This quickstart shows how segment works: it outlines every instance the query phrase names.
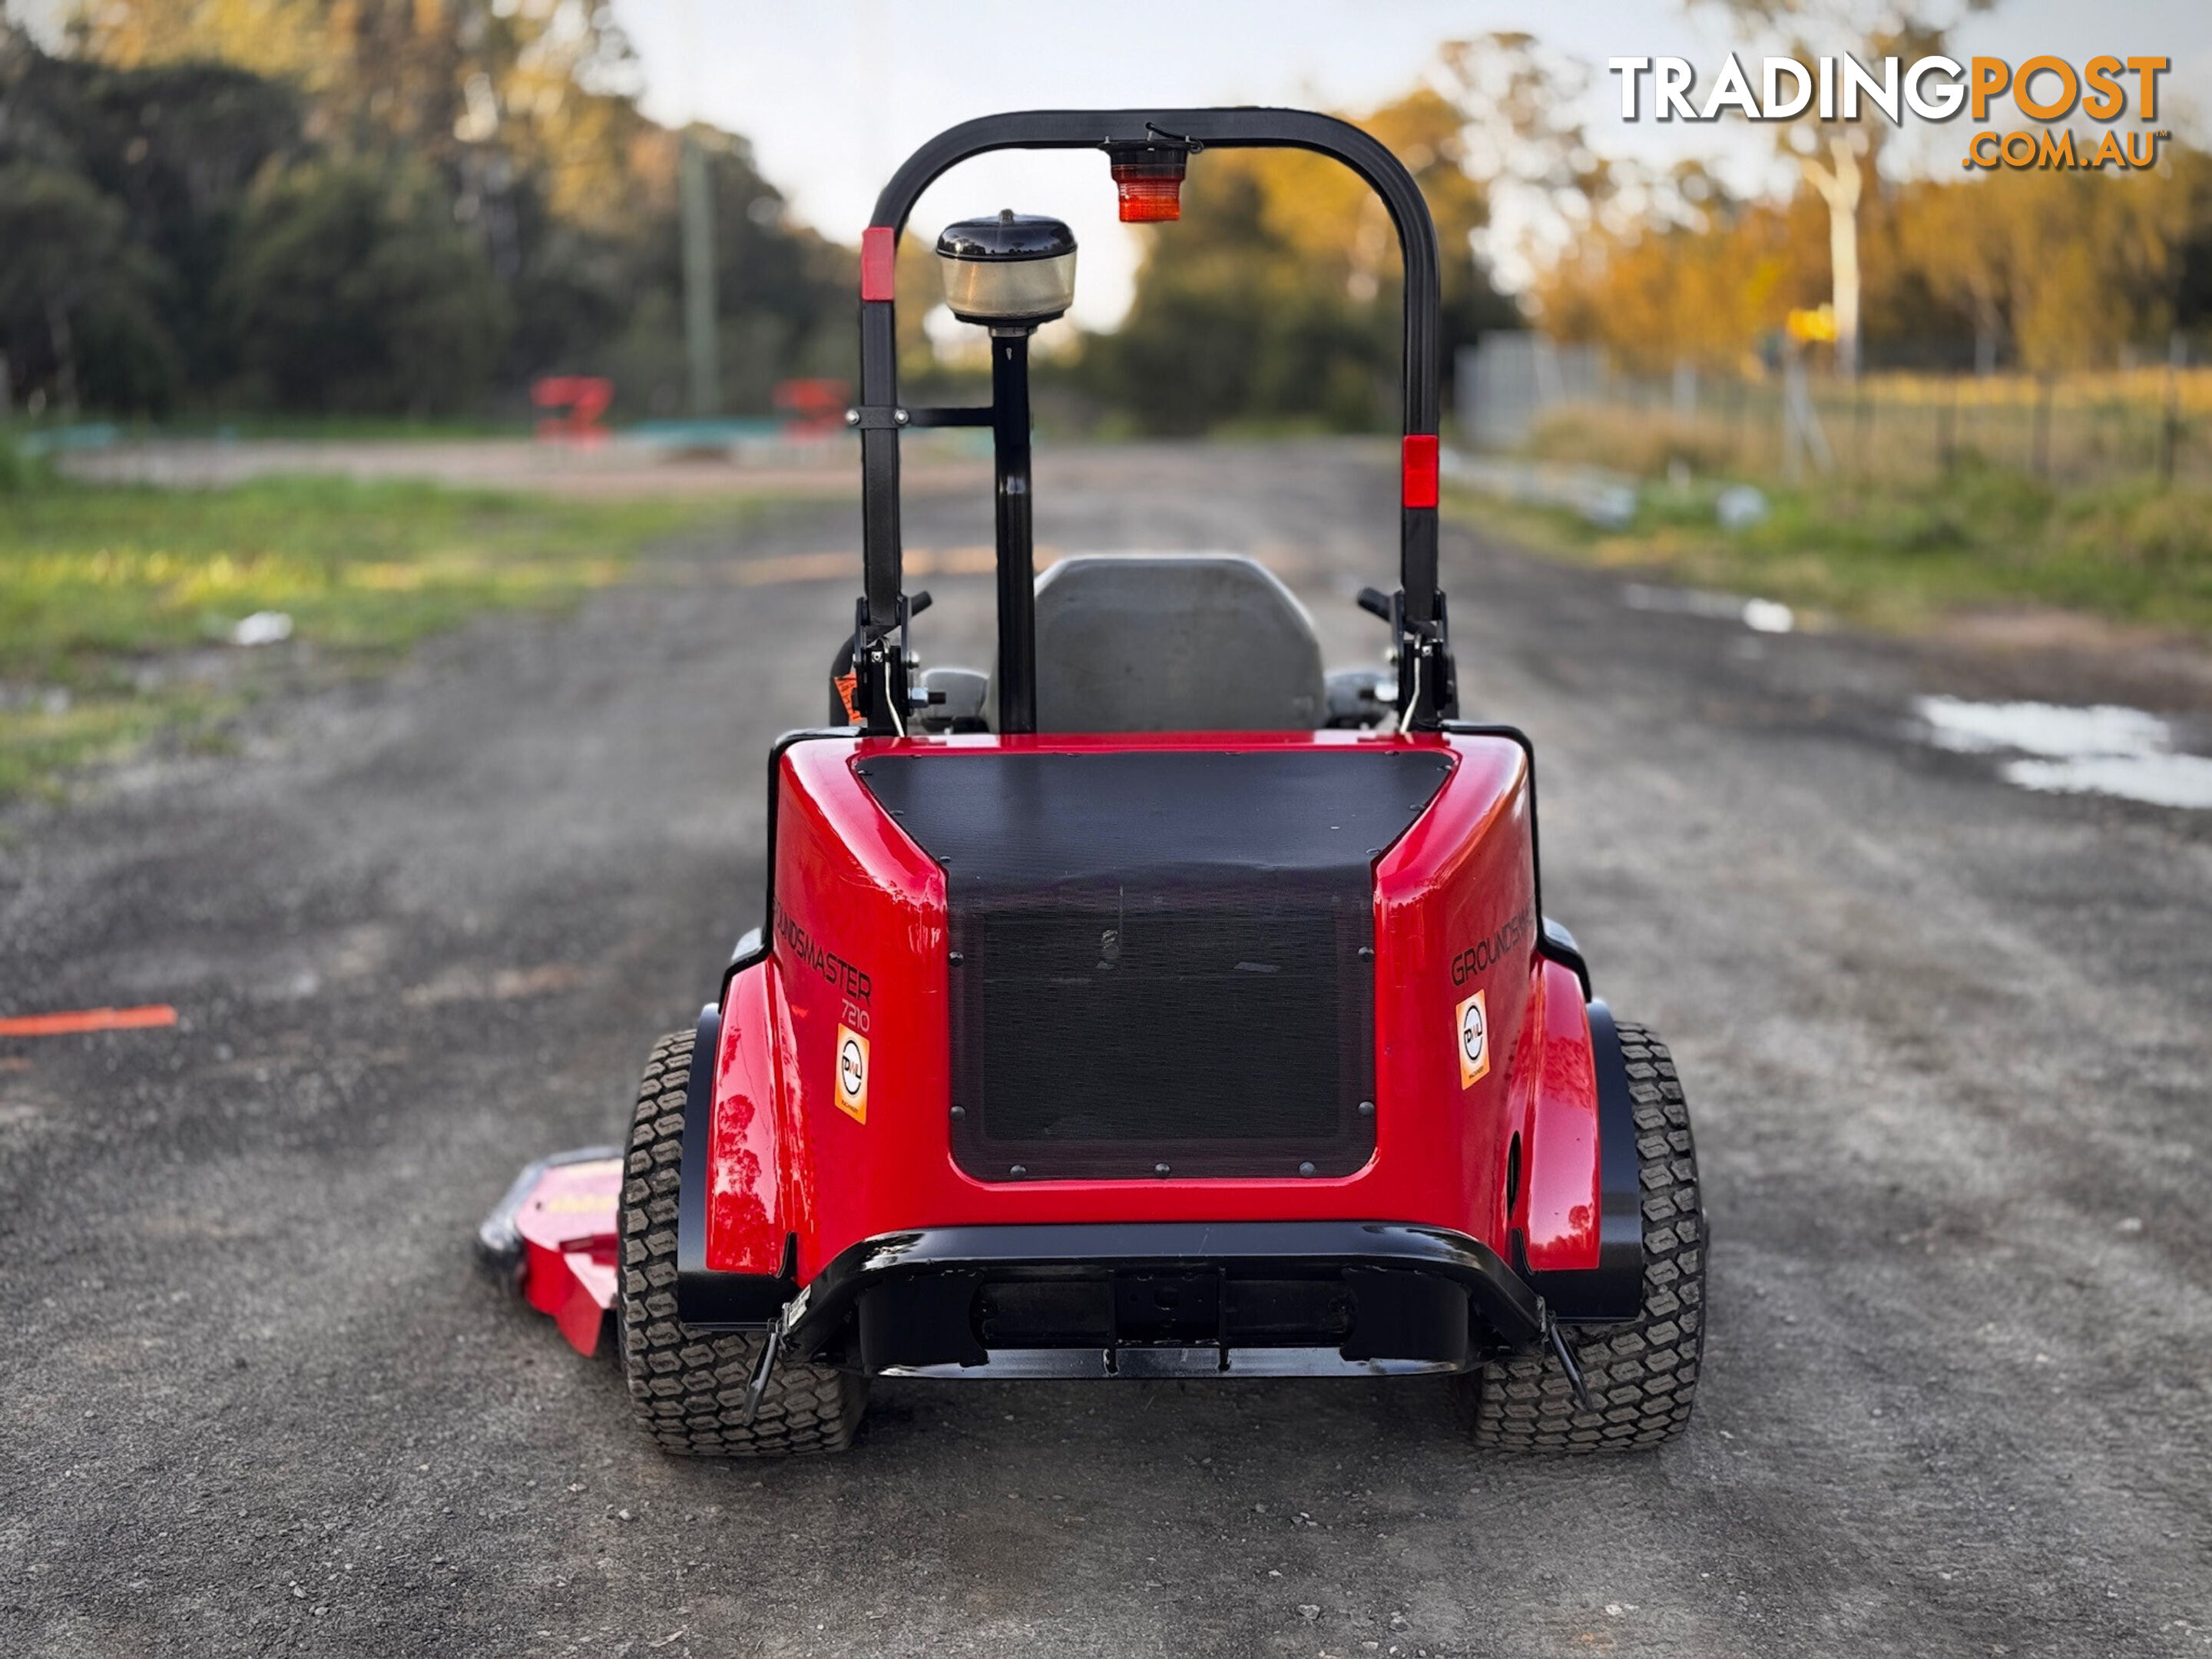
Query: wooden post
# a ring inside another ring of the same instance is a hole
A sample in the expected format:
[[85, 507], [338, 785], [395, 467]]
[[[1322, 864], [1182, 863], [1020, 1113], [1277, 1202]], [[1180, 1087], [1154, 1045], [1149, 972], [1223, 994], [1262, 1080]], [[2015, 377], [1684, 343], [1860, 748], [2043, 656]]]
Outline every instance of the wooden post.
[[2187, 343], [2185, 337], [2178, 328], [2170, 336], [2165, 384], [2165, 399], [2159, 451], [2159, 476], [2162, 488], [2170, 488], [2173, 479], [2181, 429], [2179, 406], [2179, 371], [2186, 363]]
[[709, 156], [694, 136], [687, 131], [682, 141], [679, 172], [683, 294], [691, 413], [695, 418], [709, 419], [720, 413], [718, 325], [713, 198]]
[[2048, 372], [2039, 377], [2032, 436], [2031, 473], [2039, 479], [2047, 479], [2051, 472], [2050, 434], [2053, 378]]

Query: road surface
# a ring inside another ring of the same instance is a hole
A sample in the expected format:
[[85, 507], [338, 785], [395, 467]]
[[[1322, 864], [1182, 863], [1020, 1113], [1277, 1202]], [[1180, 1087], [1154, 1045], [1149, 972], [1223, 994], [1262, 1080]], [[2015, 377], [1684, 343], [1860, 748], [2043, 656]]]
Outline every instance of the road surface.
[[[433, 645], [396, 676], [259, 710], [241, 752], [127, 767], [73, 805], [16, 808], [0, 842], [0, 1012], [172, 1001], [182, 1027], [0, 1044], [0, 1645], [36, 1654], [1336, 1655], [2185, 1654], [2212, 1645], [2211, 815], [2014, 789], [1988, 757], [1942, 752], [1909, 735], [1916, 694], [2103, 696], [2087, 668], [1820, 634], [1756, 635], [1728, 620], [1623, 605], [1620, 580], [1449, 533], [1444, 559], [1469, 714], [1524, 723], [1540, 746], [1547, 905], [1577, 930], [1613, 1006], [1672, 1039], [1697, 1116], [1712, 1231], [1710, 1344], [1698, 1418], [1684, 1443], [1639, 1461], [1537, 1462], [1476, 1455], [1434, 1383], [880, 1384], [859, 1448], [846, 1458], [763, 1467], [671, 1462], [633, 1428], [617, 1379], [474, 1276], [470, 1231], [527, 1157], [617, 1134], [637, 1067], [658, 1032], [686, 1024], [759, 901], [765, 745], [815, 720], [854, 584], [820, 555], [855, 544], [853, 504], [802, 504], [670, 550], [570, 620], [491, 619]], [[1046, 451], [1037, 470], [1039, 540], [1060, 550], [1206, 546], [1253, 550], [1287, 573], [1320, 617], [1333, 664], [1364, 661], [1382, 641], [1347, 593], [1390, 568], [1393, 474], [1376, 448]], [[988, 501], [931, 495], [909, 514], [939, 605], [915, 629], [930, 660], [988, 661], [989, 582], [963, 552], [989, 540]]]

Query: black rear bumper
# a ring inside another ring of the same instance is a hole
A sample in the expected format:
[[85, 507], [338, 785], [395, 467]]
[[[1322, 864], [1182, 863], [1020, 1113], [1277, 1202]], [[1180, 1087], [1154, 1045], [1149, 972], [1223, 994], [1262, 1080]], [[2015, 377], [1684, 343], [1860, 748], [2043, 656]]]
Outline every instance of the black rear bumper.
[[781, 1310], [785, 1352], [879, 1375], [987, 1377], [1189, 1377], [1210, 1376], [1365, 1376], [1466, 1370], [1493, 1354], [1537, 1342], [1543, 1318], [1537, 1294], [1480, 1242], [1441, 1229], [1379, 1222], [1304, 1222], [994, 1225], [925, 1230], [879, 1236], [845, 1250]]

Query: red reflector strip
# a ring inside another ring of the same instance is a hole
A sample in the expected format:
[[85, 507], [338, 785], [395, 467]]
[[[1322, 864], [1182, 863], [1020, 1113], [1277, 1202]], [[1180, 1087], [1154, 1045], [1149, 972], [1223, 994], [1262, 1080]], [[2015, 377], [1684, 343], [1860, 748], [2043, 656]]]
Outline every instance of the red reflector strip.
[[1406, 507], [1434, 508], [1439, 504], [1439, 438], [1435, 434], [1415, 434], [1405, 436], [1402, 447], [1401, 501]]
[[1158, 222], [1178, 221], [1180, 216], [1179, 193], [1181, 179], [1170, 177], [1121, 177], [1121, 169], [1117, 168], [1115, 179], [1119, 202], [1119, 217], [1121, 222]]
[[860, 254], [860, 296], [863, 301], [889, 301], [895, 298], [896, 233], [890, 227], [872, 226], [863, 230]]
[[0, 1018], [0, 1037], [46, 1036], [118, 1030], [175, 1026], [179, 1017], [173, 1006], [164, 1005], [151, 1005], [124, 1008], [106, 1007], [40, 1015]]

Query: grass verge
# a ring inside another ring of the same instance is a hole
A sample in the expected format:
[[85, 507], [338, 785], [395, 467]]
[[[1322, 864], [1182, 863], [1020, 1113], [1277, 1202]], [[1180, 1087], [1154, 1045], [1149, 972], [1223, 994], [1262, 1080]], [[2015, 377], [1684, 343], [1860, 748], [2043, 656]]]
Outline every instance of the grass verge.
[[[51, 788], [66, 769], [173, 732], [209, 741], [222, 713], [254, 688], [231, 664], [247, 653], [228, 643], [239, 621], [260, 611], [283, 612], [319, 660], [345, 667], [385, 662], [422, 638], [491, 608], [557, 609], [618, 578], [639, 547], [733, 508], [725, 501], [581, 501], [328, 478], [269, 478], [222, 490], [172, 491], [75, 484], [19, 464], [0, 477], [0, 797]], [[171, 672], [198, 647], [202, 672]]]
[[1597, 527], [1571, 511], [1504, 502], [1464, 490], [1447, 491], [1447, 516], [1540, 550], [1603, 565], [1660, 572], [1686, 584], [1763, 596], [1891, 632], [1922, 629], [1948, 612], [2043, 605], [2212, 636], [2212, 494], [2199, 489], [2160, 489], [2153, 483], [2051, 488], [2003, 469], [1966, 465], [1946, 479], [1910, 485], [1826, 481], [1799, 487], [1766, 487], [1771, 512], [1760, 523], [1730, 532], [1717, 523], [1717, 484], [1643, 485], [1634, 520], [1619, 530]]

